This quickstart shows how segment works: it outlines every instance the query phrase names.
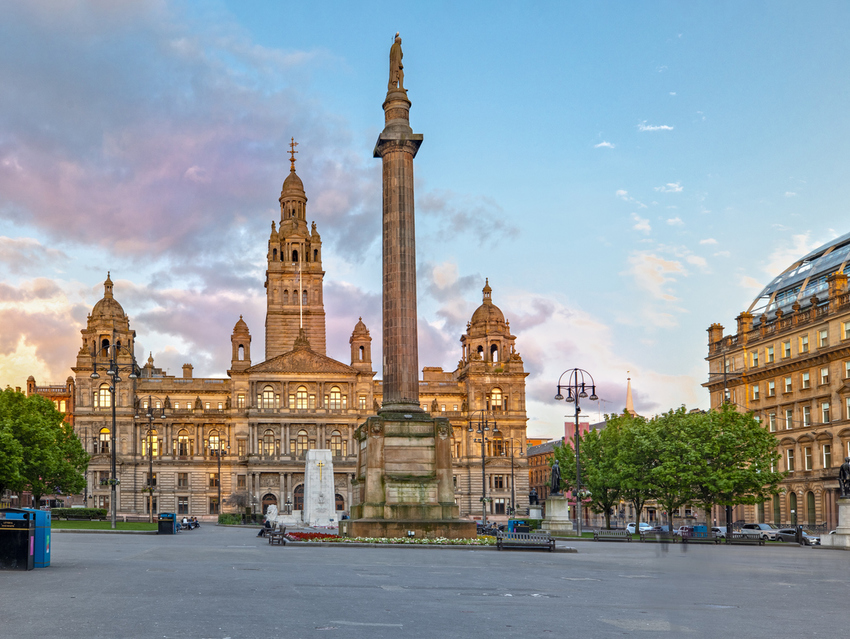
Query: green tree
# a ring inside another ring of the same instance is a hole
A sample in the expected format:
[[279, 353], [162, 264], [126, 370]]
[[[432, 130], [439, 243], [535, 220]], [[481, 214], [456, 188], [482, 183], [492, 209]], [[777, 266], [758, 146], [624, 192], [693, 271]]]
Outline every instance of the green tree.
[[9, 433], [21, 450], [19, 461], [7, 464], [5, 460], [0, 463], [0, 467], [16, 466], [17, 470], [7, 488], [30, 490], [37, 504], [44, 494], [81, 492], [85, 487], [84, 473], [89, 459], [71, 426], [65, 423], [63, 415], [56, 410], [52, 402], [38, 395], [26, 396], [10, 389], [0, 392], [0, 450], [4, 446], [2, 432]]
[[634, 416], [625, 413], [609, 419], [606, 429], [615, 424], [620, 430], [620, 439], [618, 448], [617, 463], [619, 469], [621, 497], [632, 504], [636, 513], [636, 530], [639, 530], [640, 516], [646, 502], [655, 497], [650, 477], [651, 472], [658, 462], [658, 455], [648, 422], [642, 416]]
[[16, 490], [23, 484], [20, 471], [23, 461], [23, 448], [14, 436], [10, 425], [0, 418], [0, 495], [7, 490]]

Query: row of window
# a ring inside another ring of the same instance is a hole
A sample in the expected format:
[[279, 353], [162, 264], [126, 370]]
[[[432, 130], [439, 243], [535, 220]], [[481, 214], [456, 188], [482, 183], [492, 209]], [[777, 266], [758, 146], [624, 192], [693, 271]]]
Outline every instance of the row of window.
[[[775, 363], [777, 354], [783, 359], [792, 358], [792, 339], [787, 339], [779, 344], [778, 348], [774, 345], [763, 347], [763, 360], [765, 364]], [[796, 337], [796, 355], [810, 353], [810, 337], [808, 333]], [[817, 331], [816, 338], [818, 348], [825, 348], [829, 346], [829, 330], [825, 328]], [[762, 349], [755, 349], [750, 352], [750, 366], [754, 368], [759, 366], [762, 359]], [[841, 322], [841, 340], [850, 339], [850, 322]], [[731, 363], [727, 360], [727, 373]]]
[[[813, 379], [810, 371], [799, 372], [799, 378], [800, 390], [811, 389]], [[830, 374], [829, 367], [821, 367], [817, 372], [816, 379], [819, 385], [828, 385], [830, 381]], [[779, 388], [785, 393], [789, 393], [793, 392], [794, 382], [793, 375], [788, 375], [781, 380]], [[777, 383], [774, 379], [764, 382], [764, 387], [767, 398], [775, 397], [777, 392]], [[751, 386], [751, 400], [759, 400], [761, 397], [762, 384], [756, 383]], [[844, 361], [844, 379], [850, 379], [850, 361]]]
[[[785, 430], [791, 430], [796, 426], [809, 427], [813, 425], [813, 419], [812, 406], [805, 405], [801, 407], [800, 416], [800, 420], [795, 420], [795, 408], [785, 408], [783, 413], [772, 412], [767, 414], [767, 425], [770, 432], [777, 432], [781, 427]], [[837, 409], [834, 415], [829, 401], [824, 401], [819, 404], [820, 414], [820, 420], [819, 424], [829, 424], [833, 419], [840, 420]], [[845, 415], [846, 419], [850, 419], [850, 397], [845, 397]], [[757, 421], [761, 421], [761, 416], [756, 416]]]
[[[810, 471], [815, 469], [814, 462], [814, 448], [810, 445], [802, 447], [802, 470]], [[823, 444], [821, 448], [821, 453], [820, 460], [824, 469], [833, 468], [832, 444]], [[795, 449], [789, 448], [785, 450], [785, 470], [790, 473], [797, 471], [797, 461], [795, 457]], [[850, 440], [846, 444], [847, 450], [846, 454], [850, 457]]]

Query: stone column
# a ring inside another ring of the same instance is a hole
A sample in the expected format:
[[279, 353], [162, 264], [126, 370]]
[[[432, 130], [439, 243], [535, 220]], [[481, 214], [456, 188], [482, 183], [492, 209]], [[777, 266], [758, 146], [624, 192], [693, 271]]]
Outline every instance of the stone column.
[[411, 104], [404, 89], [391, 87], [383, 104], [385, 115], [385, 128], [379, 137], [374, 150], [374, 157], [382, 159], [383, 175], [383, 408], [392, 411], [419, 411], [417, 319], [413, 160], [423, 139], [422, 134], [414, 134], [409, 124], [409, 111]]

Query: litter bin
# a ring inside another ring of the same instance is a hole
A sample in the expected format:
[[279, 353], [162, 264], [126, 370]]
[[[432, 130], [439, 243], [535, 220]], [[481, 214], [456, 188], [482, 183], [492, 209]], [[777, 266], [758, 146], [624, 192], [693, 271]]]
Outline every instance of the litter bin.
[[529, 532], [530, 528], [525, 520], [517, 519], [509, 519], [507, 528], [508, 532]]
[[32, 570], [34, 566], [35, 517], [32, 512], [21, 509], [6, 508], [8, 509], [0, 509], [0, 570]]
[[175, 513], [160, 513], [158, 517], [158, 534], [176, 534], [177, 530], [177, 517]]
[[692, 530], [691, 537], [696, 538], [708, 538], [708, 530], [707, 526], [703, 525], [695, 525]]
[[[50, 561], [51, 525], [52, 517], [51, 512], [37, 509], [24, 508], [20, 510], [30, 513], [34, 516], [35, 523], [34, 536], [34, 568], [40, 568], [49, 567]], [[7, 512], [6, 518], [11, 519], [24, 520], [24, 513], [20, 512]]]

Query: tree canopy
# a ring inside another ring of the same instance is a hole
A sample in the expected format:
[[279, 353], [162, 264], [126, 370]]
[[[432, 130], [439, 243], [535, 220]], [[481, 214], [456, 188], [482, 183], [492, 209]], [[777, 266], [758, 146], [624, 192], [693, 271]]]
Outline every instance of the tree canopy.
[[7, 490], [29, 490], [37, 504], [43, 495], [59, 493], [77, 493], [85, 489], [84, 471], [87, 467], [89, 457], [84, 450], [71, 425], [65, 423], [63, 414], [58, 412], [51, 401], [38, 395], [27, 396], [8, 388], [0, 392], [0, 492]]

